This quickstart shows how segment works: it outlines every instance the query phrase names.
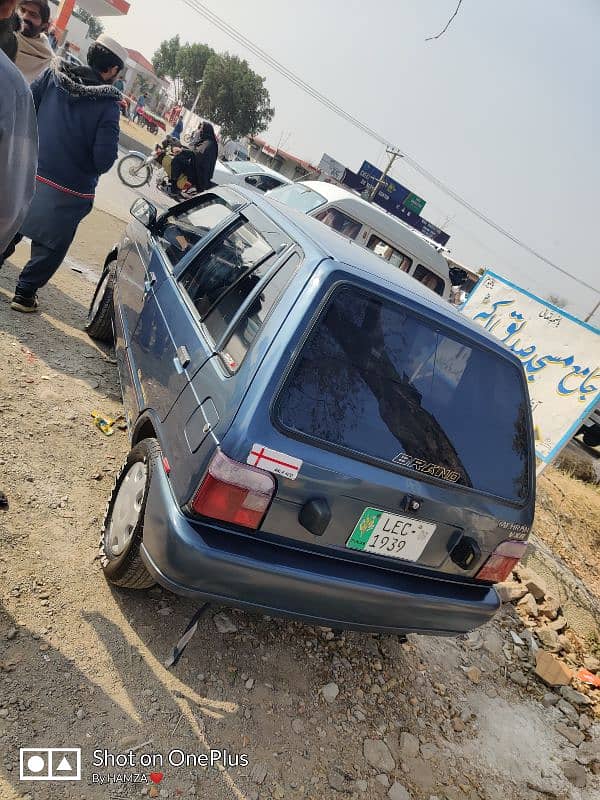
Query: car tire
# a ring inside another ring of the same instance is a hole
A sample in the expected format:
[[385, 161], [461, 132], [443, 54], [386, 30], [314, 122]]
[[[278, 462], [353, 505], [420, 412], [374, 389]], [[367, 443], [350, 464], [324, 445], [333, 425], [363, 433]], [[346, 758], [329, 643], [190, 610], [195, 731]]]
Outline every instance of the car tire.
[[140, 552], [143, 535], [143, 525], [148, 492], [154, 470], [161, 467], [161, 452], [158, 440], [150, 438], [139, 442], [130, 452], [123, 467], [117, 477], [108, 504], [102, 530], [101, 551], [101, 558], [104, 575], [111, 584], [130, 589], [145, 589], [154, 585], [155, 581], [143, 562]]
[[587, 446], [592, 447], [597, 447], [600, 443], [600, 428], [585, 427], [582, 434], [583, 441]]
[[113, 328], [114, 316], [113, 295], [115, 276], [114, 263], [110, 263], [104, 270], [96, 287], [90, 306], [86, 323], [84, 329], [92, 339], [98, 340], [110, 344], [114, 344], [114, 332]]

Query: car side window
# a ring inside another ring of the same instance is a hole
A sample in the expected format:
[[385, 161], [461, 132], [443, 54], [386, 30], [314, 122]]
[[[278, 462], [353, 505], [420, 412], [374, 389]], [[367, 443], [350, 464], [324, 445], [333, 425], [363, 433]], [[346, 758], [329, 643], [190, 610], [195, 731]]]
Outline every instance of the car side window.
[[[252, 343], [264, 324], [269, 314], [302, 262], [301, 256], [297, 252], [292, 254], [263, 287], [261, 291], [253, 297], [236, 324], [221, 352], [221, 356], [230, 370], [234, 373], [241, 364]], [[212, 331], [215, 339], [220, 338], [223, 334], [241, 305], [240, 299], [245, 300], [272, 265], [269, 260], [243, 279], [236, 299], [230, 293], [224, 297], [207, 317], [206, 324]]]
[[355, 239], [358, 235], [362, 227], [361, 223], [353, 219], [336, 208], [331, 207], [316, 214], [315, 218], [321, 221], [329, 227], [350, 239]]
[[421, 283], [441, 296], [444, 294], [445, 284], [443, 279], [422, 265], [419, 264], [416, 268], [412, 276]]
[[234, 212], [224, 199], [217, 195], [211, 194], [204, 194], [196, 205], [186, 208], [178, 213], [176, 208], [163, 222], [158, 238], [171, 264], [175, 266], [193, 246]]
[[413, 263], [411, 258], [386, 242], [377, 235], [372, 234], [367, 244], [367, 248], [371, 250], [381, 258], [395, 266], [406, 272], [409, 270]]
[[246, 183], [253, 186], [259, 190], [265, 192], [278, 187], [281, 185], [281, 181], [269, 175], [251, 175], [245, 178]]
[[[197, 255], [179, 278], [179, 284], [187, 294], [201, 317], [203, 319], [224, 294], [236, 287], [236, 293], [241, 280], [274, 253], [273, 248], [258, 232], [251, 223], [240, 217]], [[246, 295], [240, 297], [240, 304]]]

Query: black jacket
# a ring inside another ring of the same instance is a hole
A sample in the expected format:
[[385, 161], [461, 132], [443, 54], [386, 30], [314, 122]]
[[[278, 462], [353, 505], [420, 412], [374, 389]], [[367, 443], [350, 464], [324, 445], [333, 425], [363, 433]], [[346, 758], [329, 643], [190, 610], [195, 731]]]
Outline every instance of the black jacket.
[[199, 191], [203, 190], [209, 187], [211, 183], [218, 155], [218, 147], [213, 127], [210, 123], [204, 122], [198, 144], [194, 148], [194, 163], [196, 175], [196, 186]]

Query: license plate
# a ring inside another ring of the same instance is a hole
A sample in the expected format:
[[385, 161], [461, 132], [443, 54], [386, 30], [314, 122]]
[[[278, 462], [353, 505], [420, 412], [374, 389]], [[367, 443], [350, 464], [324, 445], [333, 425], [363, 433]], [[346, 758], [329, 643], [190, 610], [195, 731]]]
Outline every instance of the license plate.
[[363, 512], [351, 535], [346, 544], [348, 548], [404, 560], [415, 561], [419, 558], [436, 529], [436, 524], [367, 507]]

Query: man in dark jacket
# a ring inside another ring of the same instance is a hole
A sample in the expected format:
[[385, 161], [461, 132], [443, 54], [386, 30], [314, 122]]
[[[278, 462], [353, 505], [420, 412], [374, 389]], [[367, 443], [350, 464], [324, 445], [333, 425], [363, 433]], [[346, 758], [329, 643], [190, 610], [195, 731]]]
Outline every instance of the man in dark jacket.
[[99, 175], [108, 171], [117, 158], [119, 130], [119, 92], [112, 85], [125, 63], [127, 52], [108, 36], [101, 35], [88, 50], [88, 67], [61, 62], [45, 71], [31, 86], [37, 114], [40, 144], [35, 196], [18, 234], [0, 259], [0, 263], [12, 254], [18, 241], [24, 236], [31, 238], [31, 258], [21, 272], [11, 306], [16, 311], [31, 312], [37, 309], [36, 291], [46, 284], [58, 269], [68, 250], [81, 220], [91, 211]]

